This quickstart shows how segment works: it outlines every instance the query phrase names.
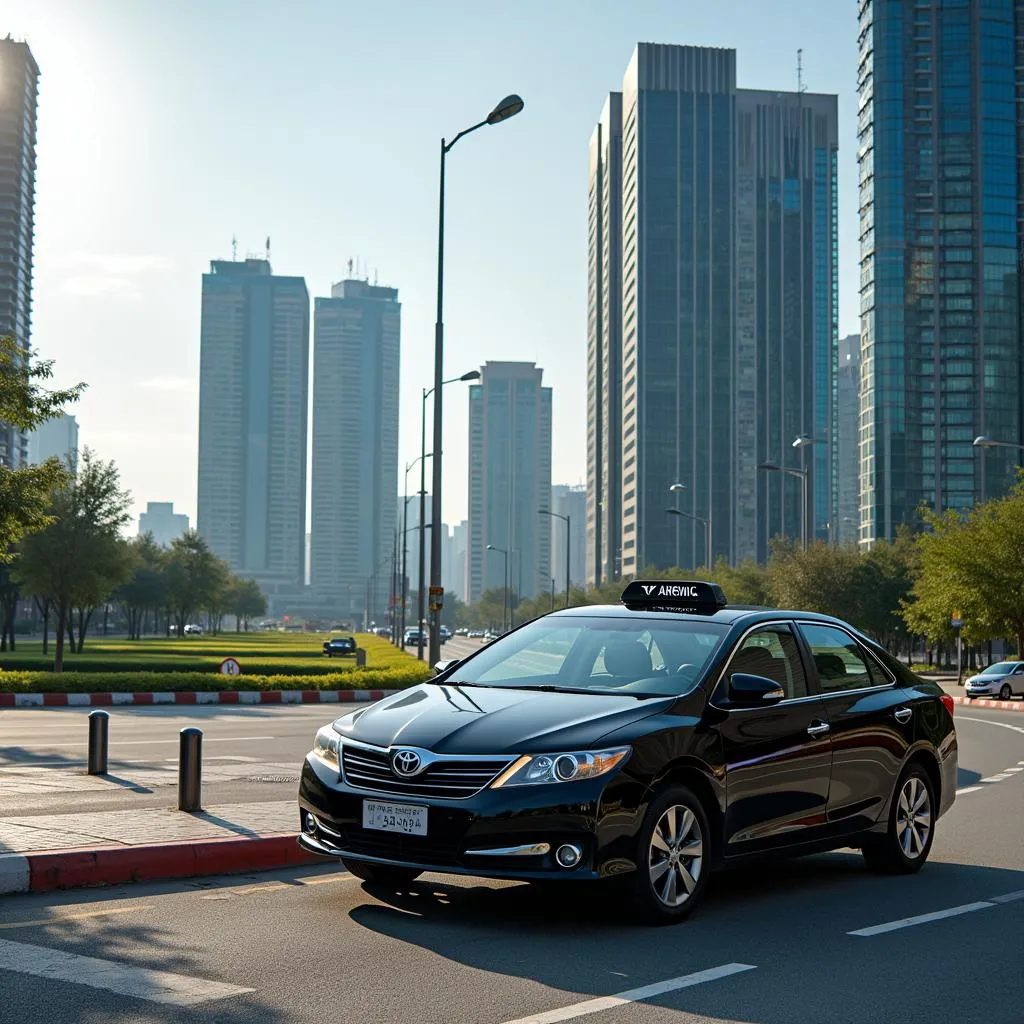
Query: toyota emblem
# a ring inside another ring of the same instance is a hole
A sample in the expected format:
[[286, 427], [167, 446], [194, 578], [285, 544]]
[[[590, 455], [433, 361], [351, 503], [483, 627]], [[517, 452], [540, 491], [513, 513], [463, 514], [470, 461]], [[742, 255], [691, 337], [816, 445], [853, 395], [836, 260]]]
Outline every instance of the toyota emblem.
[[412, 750], [406, 749], [401, 749], [396, 751], [392, 758], [392, 766], [395, 773], [402, 776], [412, 776], [418, 773], [421, 768], [421, 758], [419, 754]]

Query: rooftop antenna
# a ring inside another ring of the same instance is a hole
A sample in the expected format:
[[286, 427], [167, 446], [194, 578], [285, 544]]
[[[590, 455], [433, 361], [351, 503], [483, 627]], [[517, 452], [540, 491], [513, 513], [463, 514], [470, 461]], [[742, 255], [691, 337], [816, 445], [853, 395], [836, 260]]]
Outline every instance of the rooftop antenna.
[[271, 249], [271, 242], [269, 234], [266, 239], [265, 248], [265, 256], [268, 263], [270, 259]]
[[374, 270], [374, 286], [376, 287], [378, 284], [378, 272], [376, 268]]
[[353, 269], [353, 260], [350, 258], [347, 265], [348, 269], [348, 274], [351, 279]]
[[806, 87], [803, 82], [802, 51], [802, 48], [797, 49], [797, 90], [800, 95], [806, 92]]
[[231, 243], [232, 245], [232, 262], [237, 261], [237, 237], [233, 234]]

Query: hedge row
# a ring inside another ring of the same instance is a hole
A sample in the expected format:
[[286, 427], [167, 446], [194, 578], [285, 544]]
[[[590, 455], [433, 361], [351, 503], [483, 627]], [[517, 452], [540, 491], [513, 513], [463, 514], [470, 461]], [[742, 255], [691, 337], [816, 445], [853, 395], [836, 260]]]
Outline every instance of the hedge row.
[[[169, 673], [218, 674], [222, 657], [203, 659], [192, 657], [140, 657], [125, 654], [124, 658], [95, 656], [83, 657], [69, 656], [64, 659], [64, 673], [94, 674], [147, 673]], [[243, 655], [237, 656], [245, 675], [301, 674], [314, 676], [341, 675], [356, 667], [355, 657], [339, 658], [321, 657], [319, 661], [297, 664], [288, 654], [280, 658], [269, 657], [264, 653], [263, 658], [247, 658]], [[52, 670], [53, 657], [9, 656], [0, 658], [0, 672], [44, 672]]]
[[432, 673], [425, 663], [414, 661], [408, 665], [384, 669], [366, 669], [319, 675], [255, 675], [230, 676], [199, 672], [119, 672], [99, 678], [95, 672], [0, 672], [0, 692], [33, 693], [166, 692], [248, 690], [293, 690], [400, 689], [415, 685], [430, 677]]

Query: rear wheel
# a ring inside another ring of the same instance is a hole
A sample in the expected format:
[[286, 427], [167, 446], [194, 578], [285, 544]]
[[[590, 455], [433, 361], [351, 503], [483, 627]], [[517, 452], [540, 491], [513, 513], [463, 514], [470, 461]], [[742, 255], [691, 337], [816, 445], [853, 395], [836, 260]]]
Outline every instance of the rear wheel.
[[920, 765], [911, 765], [900, 778], [889, 815], [888, 827], [884, 835], [868, 836], [861, 850], [870, 869], [879, 873], [894, 874], [909, 874], [917, 872], [927, 860], [933, 842], [936, 807], [934, 790], [926, 772]]
[[692, 791], [683, 786], [672, 786], [659, 794], [649, 806], [639, 838], [636, 870], [626, 881], [625, 897], [630, 908], [643, 921], [653, 924], [666, 924], [681, 921], [689, 915], [699, 902], [706, 886], [710, 859], [710, 831], [706, 814], [700, 801]]
[[384, 865], [346, 859], [342, 858], [342, 863], [349, 872], [362, 880], [383, 885], [399, 886], [411, 883], [423, 872], [415, 869]]
[[1013, 696], [1011, 687], [1008, 683], [1004, 683], [1001, 687], [999, 694], [1000, 700], [1010, 700]]

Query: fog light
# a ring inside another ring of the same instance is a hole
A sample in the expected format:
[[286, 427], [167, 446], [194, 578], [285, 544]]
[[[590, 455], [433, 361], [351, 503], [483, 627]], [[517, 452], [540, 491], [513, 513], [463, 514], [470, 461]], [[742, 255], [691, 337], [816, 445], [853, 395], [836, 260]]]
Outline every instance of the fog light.
[[304, 828], [308, 835], [315, 835], [319, 825], [317, 818], [312, 813], [307, 812], [305, 816]]
[[558, 864], [565, 868], [570, 868], [576, 865], [579, 861], [581, 857], [581, 851], [579, 847], [570, 844], [566, 844], [559, 847], [556, 852], [555, 857]]

